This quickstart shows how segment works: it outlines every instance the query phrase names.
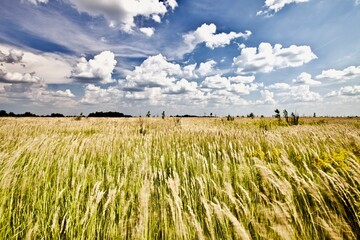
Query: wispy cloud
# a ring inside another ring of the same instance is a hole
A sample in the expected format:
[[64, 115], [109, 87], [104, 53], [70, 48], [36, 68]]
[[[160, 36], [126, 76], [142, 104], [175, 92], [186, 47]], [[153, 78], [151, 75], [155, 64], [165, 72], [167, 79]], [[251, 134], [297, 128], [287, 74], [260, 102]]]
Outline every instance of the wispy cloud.
[[285, 7], [287, 5], [291, 4], [308, 2], [310, 0], [266, 0], [263, 8], [265, 9], [257, 12], [257, 15], [271, 15], [279, 11]]

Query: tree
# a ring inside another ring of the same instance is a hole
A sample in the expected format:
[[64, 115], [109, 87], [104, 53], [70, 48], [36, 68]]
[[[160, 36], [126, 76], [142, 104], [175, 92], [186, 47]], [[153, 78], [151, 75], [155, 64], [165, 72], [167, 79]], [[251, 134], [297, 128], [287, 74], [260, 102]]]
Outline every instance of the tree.
[[165, 119], [165, 111], [163, 111], [162, 114], [162, 119]]
[[284, 109], [283, 112], [284, 117], [287, 123], [289, 122], [288, 115], [288, 113], [286, 109]]
[[275, 118], [277, 118], [280, 124], [281, 119], [280, 112], [277, 108], [275, 111], [276, 115], [275, 113]]
[[294, 115], [293, 111], [291, 114], [292, 118], [292, 124], [294, 125], [298, 125], [299, 117], [299, 115], [295, 113]]
[[0, 117], [3, 117], [8, 116], [7, 112], [5, 110], [1, 110], [0, 113]]
[[316, 118], [316, 113], [314, 111], [313, 117]]
[[235, 118], [229, 114], [227, 117], [227, 120], [230, 121], [234, 121]]
[[255, 116], [254, 113], [251, 112], [249, 115], [247, 115], [248, 118], [252, 118], [252, 120]]
[[210, 117], [214, 116], [213, 115], [213, 113], [210, 113]]
[[151, 114], [149, 110], [146, 115], [146, 117], [151, 117]]

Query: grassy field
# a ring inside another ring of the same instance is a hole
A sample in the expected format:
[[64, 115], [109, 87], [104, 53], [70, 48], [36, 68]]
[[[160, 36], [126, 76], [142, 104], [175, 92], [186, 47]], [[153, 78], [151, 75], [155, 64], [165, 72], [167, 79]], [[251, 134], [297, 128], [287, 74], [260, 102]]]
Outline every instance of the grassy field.
[[169, 118], [165, 119], [89, 119], [84, 118], [79, 121], [73, 118], [0, 118], [0, 239], [214, 239], [360, 239], [360, 119], [305, 119], [301, 126], [279, 126], [274, 119], [236, 119], [230, 122], [220, 118], [184, 119]]

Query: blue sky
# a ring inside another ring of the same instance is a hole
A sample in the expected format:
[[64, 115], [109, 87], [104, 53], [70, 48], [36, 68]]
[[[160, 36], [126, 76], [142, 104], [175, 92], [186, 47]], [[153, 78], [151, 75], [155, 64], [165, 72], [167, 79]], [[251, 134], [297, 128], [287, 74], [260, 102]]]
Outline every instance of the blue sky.
[[360, 115], [360, 27], [360, 0], [225, 0], [221, 1], [199, 0], [109, 0], [105, 1], [89, 0], [0, 0], [0, 109], [20, 113], [28, 111], [38, 114], [49, 114], [56, 111], [65, 114], [76, 114], [97, 111], [117, 111], [135, 115], [145, 115], [148, 110], [153, 114], [183, 114], [246, 115], [252, 112], [258, 115], [272, 115], [277, 108], [308, 115]]

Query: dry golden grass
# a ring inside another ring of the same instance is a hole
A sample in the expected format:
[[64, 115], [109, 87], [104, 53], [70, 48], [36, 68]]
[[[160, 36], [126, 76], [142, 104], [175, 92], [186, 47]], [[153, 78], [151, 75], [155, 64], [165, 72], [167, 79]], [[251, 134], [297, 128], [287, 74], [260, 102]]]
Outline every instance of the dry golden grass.
[[303, 125], [293, 126], [279, 126], [274, 119], [236, 119], [230, 122], [220, 118], [164, 119], [98, 119], [84, 118], [78, 121], [72, 118], [0, 118], [0, 236], [5, 239], [63, 238], [68, 239], [293, 239], [360, 239], [360, 123], [358, 119], [300, 119]]

